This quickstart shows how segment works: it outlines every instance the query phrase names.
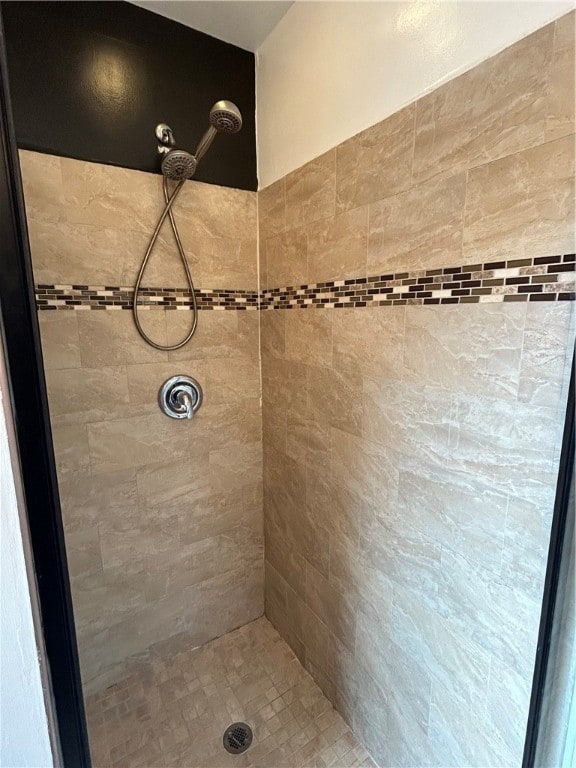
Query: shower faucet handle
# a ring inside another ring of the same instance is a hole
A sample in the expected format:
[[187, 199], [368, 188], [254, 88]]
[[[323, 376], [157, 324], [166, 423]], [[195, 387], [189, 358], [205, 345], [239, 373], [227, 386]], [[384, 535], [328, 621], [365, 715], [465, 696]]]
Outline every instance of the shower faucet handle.
[[182, 387], [176, 394], [176, 398], [178, 402], [183, 408], [188, 419], [192, 419], [195, 412], [193, 406], [195, 399], [192, 389], [188, 387]]
[[203, 394], [200, 384], [194, 379], [190, 377], [180, 375], [168, 379], [162, 386], [159, 393], [159, 404], [162, 411], [171, 418], [180, 419], [192, 419], [202, 404]]

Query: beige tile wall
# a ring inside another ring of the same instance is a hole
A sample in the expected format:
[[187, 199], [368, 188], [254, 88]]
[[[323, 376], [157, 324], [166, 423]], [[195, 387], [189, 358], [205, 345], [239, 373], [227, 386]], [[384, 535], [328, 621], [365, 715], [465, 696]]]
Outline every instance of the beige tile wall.
[[[381, 766], [507, 766], [520, 765], [529, 699], [574, 326], [572, 302], [279, 310], [261, 312], [267, 614], [348, 721]], [[574, 13], [539, 31], [376, 126], [356, 136], [259, 193], [262, 285], [275, 287], [386, 272], [459, 265], [520, 256], [574, 252], [574, 17]]]
[[[192, 343], [175, 352], [160, 352], [146, 345], [137, 334], [129, 311], [40, 311], [40, 323], [83, 678], [87, 690], [98, 688], [121, 673], [124, 660], [152, 644], [187, 629], [198, 645], [259, 616], [263, 610], [262, 471], [258, 312], [203, 311]], [[21, 160], [35, 281], [60, 284], [132, 285], [162, 200], [160, 176], [23, 151]], [[256, 194], [188, 181], [179, 199], [177, 217], [198, 288], [257, 288]], [[169, 420], [157, 407], [159, 385], [177, 373], [195, 376], [204, 388], [204, 405], [192, 422]], [[152, 258], [144, 285], [185, 287], [185, 278], [170, 238], [166, 236]], [[145, 328], [160, 344], [183, 337], [190, 319], [190, 312], [151, 310], [140, 313]]]
[[[572, 305], [533, 303], [360, 309], [201, 313], [198, 334], [185, 350], [161, 354], [140, 342], [127, 312], [42, 312], [40, 320], [84, 678], [89, 690], [113, 678], [127, 657], [172, 634], [191, 628], [199, 644], [255, 617], [262, 612], [262, 466], [258, 324], [261, 334], [267, 613], [381, 765], [515, 765], [521, 754], [555, 481], [569, 350], [574, 335]], [[258, 193], [261, 287], [276, 287], [399, 270], [573, 251], [574, 14], [547, 27]], [[158, 176], [22, 151], [21, 155], [35, 274], [37, 282], [131, 285], [162, 197]], [[254, 288], [257, 284], [255, 194], [189, 182], [180, 199], [179, 222], [198, 288]], [[192, 425], [167, 421], [154, 402], [159, 384], [175, 372], [194, 374], [205, 387], [206, 403]], [[163, 237], [145, 280], [148, 285], [186, 285], [169, 237]], [[187, 312], [144, 312], [145, 327], [160, 341], [179, 338], [189, 318]]]
[[271, 287], [414, 269], [473, 263], [515, 256], [574, 252], [574, 22], [571, 14], [544, 28], [373, 127], [347, 141], [259, 192], [262, 285]]

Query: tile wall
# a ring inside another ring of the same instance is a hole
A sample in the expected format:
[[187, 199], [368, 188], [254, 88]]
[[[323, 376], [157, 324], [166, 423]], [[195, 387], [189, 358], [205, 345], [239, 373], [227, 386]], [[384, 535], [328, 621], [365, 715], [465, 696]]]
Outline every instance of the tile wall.
[[[162, 198], [158, 176], [29, 152], [21, 154], [41, 330], [85, 690], [96, 690], [119, 675], [126, 658], [187, 629], [200, 644], [262, 614], [262, 460], [264, 485], [266, 613], [381, 766], [517, 765], [521, 760], [574, 327], [574, 14], [546, 27], [258, 193], [187, 183], [177, 213], [203, 308], [196, 338], [180, 352], [158, 353], [137, 338], [130, 315], [131, 286]], [[146, 276], [145, 329], [161, 342], [181, 338], [189, 321], [189, 296], [169, 235], [164, 235]], [[159, 385], [175, 372], [193, 375], [205, 386], [205, 405], [191, 424], [166, 420], [155, 405]]]
[[266, 613], [381, 766], [515, 766], [521, 763], [574, 330], [574, 84], [574, 13], [548, 26], [258, 193], [263, 301], [261, 319], [266, 567]]
[[[160, 176], [119, 168], [24, 151], [20, 154], [34, 270], [40, 310], [40, 324], [82, 672], [86, 692], [117, 678], [127, 658], [183, 630], [191, 630], [193, 642], [199, 645], [263, 614], [262, 466], [258, 312], [207, 310], [203, 301], [196, 337], [184, 349], [167, 353], [151, 348], [138, 337], [129, 310], [132, 285], [163, 200]], [[199, 289], [226, 305], [228, 288], [244, 296], [257, 291], [256, 193], [187, 181], [176, 211], [182, 238]], [[185, 335], [191, 316], [189, 311], [169, 311], [177, 306], [187, 309], [186, 280], [168, 229], [154, 253], [143, 284], [156, 289], [140, 312], [144, 328], [158, 343], [172, 343]], [[204, 390], [204, 404], [192, 422], [170, 420], [157, 406], [158, 389], [167, 378], [180, 373], [197, 377]]]

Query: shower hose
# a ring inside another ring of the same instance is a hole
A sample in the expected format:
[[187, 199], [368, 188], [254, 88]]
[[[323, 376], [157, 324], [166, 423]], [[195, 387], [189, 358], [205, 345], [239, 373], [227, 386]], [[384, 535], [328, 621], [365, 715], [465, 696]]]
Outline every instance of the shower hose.
[[[170, 195], [169, 193], [167, 177], [163, 176], [163, 187], [165, 206], [152, 235], [145, 253], [135, 284], [133, 302], [133, 316], [136, 327], [141, 337], [151, 346], [162, 351], [170, 351], [179, 349], [189, 342], [196, 330], [198, 310], [194, 286], [192, 277], [173, 213], [172, 207], [182, 188], [185, 180], [180, 180]], [[186, 275], [192, 299], [192, 314], [191, 328], [184, 339], [174, 345], [162, 345], [153, 341], [142, 328], [138, 315], [138, 298], [141, 288], [141, 284], [143, 276], [161, 229], [168, 215], [175, 241]]]

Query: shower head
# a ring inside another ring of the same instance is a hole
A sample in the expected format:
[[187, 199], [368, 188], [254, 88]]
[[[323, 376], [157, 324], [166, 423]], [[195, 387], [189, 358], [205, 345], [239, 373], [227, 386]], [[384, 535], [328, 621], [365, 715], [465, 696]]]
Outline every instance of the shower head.
[[194, 155], [179, 149], [175, 149], [175, 141], [173, 132], [167, 124], [161, 123], [156, 126], [155, 133], [159, 143], [158, 152], [164, 156], [161, 165], [161, 169], [164, 176], [169, 179], [178, 181], [192, 178], [196, 171], [198, 163], [207, 151], [218, 132], [232, 134], [238, 132], [242, 126], [242, 116], [237, 106], [231, 101], [222, 100], [215, 103], [210, 111], [210, 125], [200, 141]]
[[204, 156], [218, 132], [232, 134], [238, 132], [242, 126], [242, 117], [240, 111], [236, 105], [230, 101], [222, 100], [215, 103], [211, 109], [210, 114], [210, 126], [205, 133], [199, 143], [194, 156], [198, 162]]
[[236, 133], [242, 128], [242, 117], [239, 109], [232, 101], [222, 100], [215, 103], [211, 109], [210, 114], [210, 123], [218, 132], [227, 133]]
[[165, 155], [161, 164], [161, 170], [164, 176], [172, 180], [180, 181], [184, 179], [190, 179], [195, 173], [197, 166], [197, 159], [189, 153], [183, 150], [175, 149], [171, 149]]

